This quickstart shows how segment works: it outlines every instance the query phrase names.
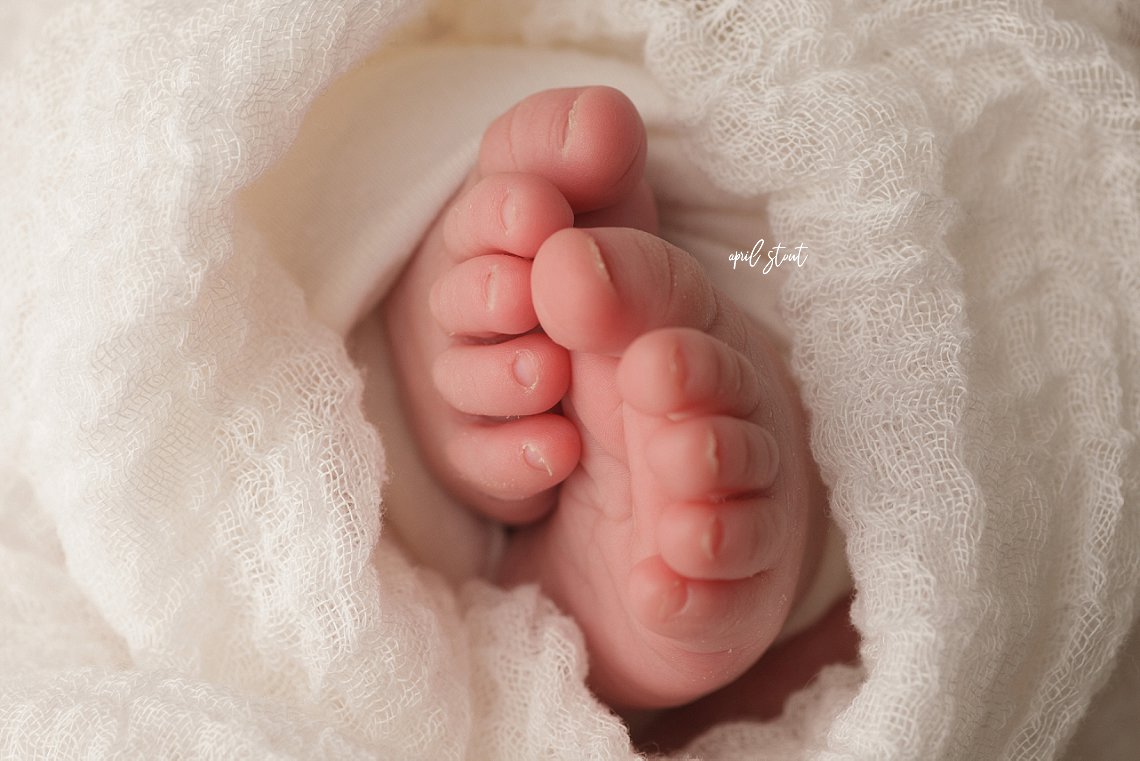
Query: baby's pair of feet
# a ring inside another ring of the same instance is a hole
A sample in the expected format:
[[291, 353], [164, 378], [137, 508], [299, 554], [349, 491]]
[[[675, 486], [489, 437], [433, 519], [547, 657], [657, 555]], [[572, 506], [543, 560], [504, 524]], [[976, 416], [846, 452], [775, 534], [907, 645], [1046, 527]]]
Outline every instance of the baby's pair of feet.
[[580, 624], [588, 642], [591, 687], [609, 704], [622, 709], [680, 705], [724, 686], [748, 669], [774, 640], [814, 570], [821, 543], [825, 498], [807, 445], [805, 417], [781, 355], [756, 323], [721, 296], [689, 254], [656, 237], [656, 207], [643, 175], [647, 138], [636, 108], [616, 90], [596, 87], [547, 91], [524, 99], [492, 124], [483, 137], [477, 166], [448, 210], [436, 222], [383, 307], [413, 429], [432, 470], [458, 501], [513, 527], [502, 566], [502, 583], [535, 582]]

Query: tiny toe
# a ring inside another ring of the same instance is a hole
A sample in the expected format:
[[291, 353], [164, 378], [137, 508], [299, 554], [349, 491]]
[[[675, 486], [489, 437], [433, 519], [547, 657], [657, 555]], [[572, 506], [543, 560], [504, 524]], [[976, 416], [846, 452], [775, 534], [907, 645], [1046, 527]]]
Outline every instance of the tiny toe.
[[532, 298], [541, 326], [556, 342], [575, 350], [613, 354], [621, 353], [633, 339], [652, 329], [670, 326], [688, 326], [705, 330], [715, 321], [719, 310], [717, 295], [700, 267], [688, 253], [655, 236], [632, 228], [569, 229], [554, 232], [540, 247], [532, 269]]
[[629, 584], [630, 602], [637, 620], [651, 632], [682, 643], [683, 649], [690, 653], [722, 653], [739, 648], [752, 648], [760, 652], [774, 638], [782, 621], [765, 607], [767, 585], [763, 576], [739, 581], [708, 581], [683, 578], [670, 569], [660, 557], [651, 557], [632, 568]]
[[613, 205], [631, 193], [641, 179], [646, 157], [646, 139], [644, 126], [636, 108], [626, 96], [614, 88], [600, 86], [546, 90], [525, 98], [493, 122], [485, 133], [480, 147], [479, 170], [485, 174], [508, 171], [530, 172], [541, 175], [555, 184], [577, 212], [587, 212]]
[[531, 300], [530, 276], [531, 262], [520, 257], [502, 254], [492, 254], [477, 257], [460, 263], [446, 271], [433, 286], [429, 295], [429, 304], [436, 321], [444, 331], [450, 334], [474, 337], [486, 337], [496, 335], [516, 335], [528, 332], [537, 326], [537, 318]]
[[659, 520], [657, 536], [662, 558], [671, 569], [682, 576], [695, 579], [718, 580], [745, 579], [775, 566], [780, 560], [787, 542], [786, 517], [780, 505], [771, 499], [753, 498], [716, 503], [678, 503], [667, 506]]
[[529, 499], [555, 486], [567, 477], [577, 465], [581, 446], [577, 430], [571, 422], [561, 415], [543, 414], [506, 422], [489, 424], [473, 423], [460, 429], [445, 444], [445, 454], [463, 481], [483, 497], [477, 507], [491, 518], [509, 523], [522, 523], [538, 518], [548, 507], [546, 503]]
[[456, 201], [444, 221], [443, 232], [445, 245], [453, 257], [460, 260], [489, 253], [504, 252], [532, 259], [540, 244], [555, 231], [573, 225], [574, 215], [566, 199], [552, 183], [538, 175], [513, 172], [490, 175], [482, 178]]
[[675, 500], [719, 499], [758, 492], [770, 488], [776, 479], [779, 461], [778, 446], [773, 436], [759, 425], [735, 417], [709, 416], [688, 419], [663, 425], [648, 442], [646, 456], [650, 467], [659, 484]]
[[618, 384], [624, 401], [645, 414], [678, 416], [696, 414], [717, 414], [746, 417], [752, 414], [760, 403], [761, 389], [755, 368], [742, 354], [717, 338], [693, 328], [663, 328], [643, 335], [632, 342], [623, 356], [618, 371]]
[[499, 344], [483, 345], [455, 345], [438, 355], [432, 369], [435, 386], [445, 400], [459, 411], [474, 415], [504, 417], [532, 415], [549, 410], [557, 404], [566, 393], [570, 380], [570, 355], [543, 334], [534, 332]]

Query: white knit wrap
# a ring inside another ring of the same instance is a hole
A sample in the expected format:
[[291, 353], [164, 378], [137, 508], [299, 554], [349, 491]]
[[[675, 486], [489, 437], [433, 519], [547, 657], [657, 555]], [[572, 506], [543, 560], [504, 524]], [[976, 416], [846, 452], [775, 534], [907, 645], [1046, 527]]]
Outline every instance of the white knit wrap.
[[[284, 155], [316, 95], [378, 48], [409, 18], [413, 3], [341, 0], [108, 0], [70, 4], [22, 0], [5, 9], [0, 107], [0, 758], [631, 758], [624, 728], [583, 687], [585, 663], [577, 628], [531, 588], [507, 593], [473, 582], [457, 595], [378, 539], [385, 450], [359, 408], [363, 384], [338, 335], [308, 314], [301, 288], [257, 242], [242, 242], [234, 224], [234, 196]], [[764, 198], [775, 238], [806, 243], [814, 256], [788, 280], [782, 295], [813, 438], [858, 589], [852, 616], [863, 634], [862, 667], [830, 667], [774, 723], [718, 726], [689, 749], [707, 758], [1044, 759], [1062, 754], [1118, 660], [1124, 664], [1069, 752], [1108, 759], [1138, 739], [1136, 660], [1119, 659], [1136, 613], [1140, 569], [1140, 14], [1128, 3], [1009, 0], [595, 2], [456, 3], [417, 29], [444, 39], [590, 48], [643, 64], [665, 93], [690, 150], [715, 185], [741, 198]]]

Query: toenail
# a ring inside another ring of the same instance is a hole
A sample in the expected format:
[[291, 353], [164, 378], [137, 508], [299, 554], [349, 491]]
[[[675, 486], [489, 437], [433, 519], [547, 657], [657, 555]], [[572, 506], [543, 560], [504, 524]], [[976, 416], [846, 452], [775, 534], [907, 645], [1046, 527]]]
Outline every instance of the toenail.
[[719, 459], [718, 442], [714, 431], [709, 431], [705, 452], [706, 459], [711, 467], [714, 476], [719, 473], [720, 466]]
[[587, 234], [587, 244], [592, 253], [595, 267], [601, 277], [608, 283], [612, 282], [610, 275], [606, 266], [604, 258], [599, 247], [593, 237]]
[[500, 214], [500, 221], [504, 232], [509, 233], [513, 227], [518, 217], [518, 206], [514, 199], [512, 192], [508, 189], [505, 194], [499, 208]]
[[677, 389], [683, 392], [687, 381], [687, 370], [680, 342], [678, 340], [674, 345], [669, 357], [669, 371]]
[[704, 553], [709, 560], [715, 560], [722, 548], [724, 536], [724, 530], [722, 522], [718, 519], [714, 518], [710, 523], [701, 539], [701, 547]]
[[572, 105], [568, 113], [562, 143], [561, 152], [564, 157], [567, 153], [568, 148], [575, 125], [576, 110], [581, 98], [580, 94]]
[[529, 391], [531, 391], [536, 387], [538, 380], [538, 364], [533, 353], [528, 351], [521, 351], [516, 356], [513, 365], [513, 373], [517, 381]]
[[660, 618], [664, 621], [672, 618], [681, 612], [687, 603], [688, 599], [688, 592], [687, 587], [684, 582], [678, 579], [674, 581], [670, 588], [663, 594], [659, 609]]
[[498, 266], [493, 264], [489, 269], [483, 283], [484, 291], [484, 297], [486, 310], [490, 312], [494, 310], [496, 299], [496, 283]]
[[553, 476], [553, 472], [537, 447], [532, 444], [528, 443], [523, 445], [522, 452], [523, 456], [528, 465], [536, 469], [546, 472], [548, 476]]

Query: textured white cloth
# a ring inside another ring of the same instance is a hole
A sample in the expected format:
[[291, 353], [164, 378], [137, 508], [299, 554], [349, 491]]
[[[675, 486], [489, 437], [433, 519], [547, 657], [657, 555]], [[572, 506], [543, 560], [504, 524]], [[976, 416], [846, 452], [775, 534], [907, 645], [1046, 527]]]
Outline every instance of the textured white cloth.
[[[319, 92], [386, 42], [408, 15], [400, 3], [264, 0], [78, 3], [38, 28], [0, 84], [0, 592], [0, 757], [630, 758], [625, 731], [585, 690], [579, 633], [531, 588], [505, 593], [474, 582], [455, 594], [436, 577], [413, 569], [378, 532], [386, 452], [361, 411], [362, 381], [312, 298], [312, 272], [239, 221], [238, 192], [283, 157]], [[765, 207], [774, 239], [807, 243], [813, 258], [787, 278], [782, 295], [814, 438], [858, 588], [854, 617], [863, 634], [863, 668], [830, 668], [773, 723], [716, 727], [689, 750], [709, 758], [1048, 758], [1061, 754], [1116, 662], [1135, 615], [1140, 578], [1140, 109], [1136, 11], [1120, 3], [920, 2], [854, 7], [847, 3], [770, 0], [752, 3], [457, 4], [403, 35], [589, 48], [641, 63], [658, 84], [683, 150], [745, 208]], [[1135, 698], [1136, 668], [1119, 672], [1069, 751], [1076, 758], [1123, 758], [1136, 741]]]

